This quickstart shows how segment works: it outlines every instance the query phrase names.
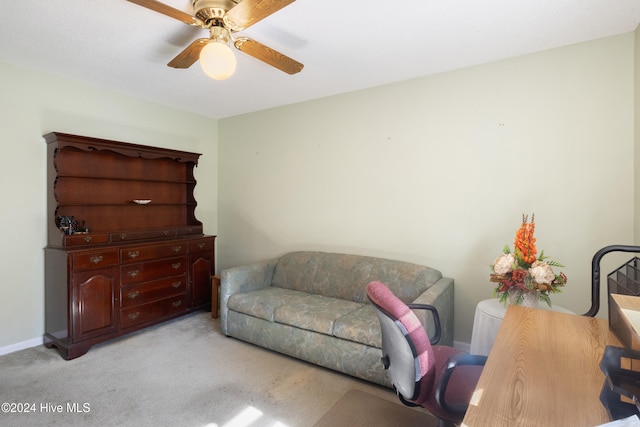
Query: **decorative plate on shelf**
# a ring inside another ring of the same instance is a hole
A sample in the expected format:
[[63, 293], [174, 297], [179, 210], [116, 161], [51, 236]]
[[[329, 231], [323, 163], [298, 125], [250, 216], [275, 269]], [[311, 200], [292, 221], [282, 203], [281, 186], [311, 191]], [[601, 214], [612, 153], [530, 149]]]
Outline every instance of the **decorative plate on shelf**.
[[150, 203], [151, 201], [151, 199], [134, 199], [133, 202], [139, 205], [145, 205]]

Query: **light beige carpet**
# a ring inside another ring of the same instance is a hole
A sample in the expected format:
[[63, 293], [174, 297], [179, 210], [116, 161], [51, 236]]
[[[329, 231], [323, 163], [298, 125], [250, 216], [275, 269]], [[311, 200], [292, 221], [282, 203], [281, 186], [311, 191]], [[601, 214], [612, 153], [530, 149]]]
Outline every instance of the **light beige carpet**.
[[[48, 427], [53, 425], [68, 427], [102, 426], [135, 427], [311, 427], [348, 391], [356, 389], [393, 403], [398, 399], [392, 390], [245, 343], [221, 334], [219, 319], [212, 319], [209, 312], [196, 312], [92, 347], [84, 356], [68, 361], [63, 360], [56, 350], [39, 346], [0, 356], [0, 402], [12, 403], [16, 411], [0, 412], [0, 427]], [[358, 424], [337, 420], [332, 427], [352, 427]]]
[[342, 426], [357, 427], [361, 426], [365, 427], [411, 427], [415, 426], [426, 427], [437, 427], [437, 419], [419, 408], [408, 407], [399, 402], [394, 403], [362, 391], [353, 389], [344, 394], [315, 425], [315, 427], [331, 427]]

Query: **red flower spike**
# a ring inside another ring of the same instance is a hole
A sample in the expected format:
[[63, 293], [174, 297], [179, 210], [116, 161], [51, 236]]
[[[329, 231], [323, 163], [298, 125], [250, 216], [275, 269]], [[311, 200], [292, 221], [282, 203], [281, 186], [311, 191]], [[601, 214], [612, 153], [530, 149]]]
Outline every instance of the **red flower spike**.
[[523, 262], [529, 265], [536, 261], [537, 255], [537, 250], [535, 244], [536, 240], [534, 236], [535, 224], [533, 215], [530, 223], [527, 221], [528, 217], [523, 214], [523, 220], [520, 228], [517, 230], [514, 245], [515, 247], [516, 257], [520, 258]]

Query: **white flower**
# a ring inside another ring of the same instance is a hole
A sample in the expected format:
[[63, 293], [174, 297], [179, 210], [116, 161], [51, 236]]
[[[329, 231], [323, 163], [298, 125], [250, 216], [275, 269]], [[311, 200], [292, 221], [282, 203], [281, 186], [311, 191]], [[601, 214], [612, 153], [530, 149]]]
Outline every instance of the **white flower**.
[[555, 275], [553, 271], [551, 266], [544, 262], [536, 261], [530, 266], [529, 273], [532, 277], [535, 283], [542, 284], [549, 284], [555, 279]]
[[494, 262], [493, 269], [496, 274], [500, 275], [504, 275], [511, 272], [513, 270], [513, 266], [515, 262], [515, 258], [514, 258], [513, 254], [509, 253], [507, 254], [503, 254], [497, 258]]

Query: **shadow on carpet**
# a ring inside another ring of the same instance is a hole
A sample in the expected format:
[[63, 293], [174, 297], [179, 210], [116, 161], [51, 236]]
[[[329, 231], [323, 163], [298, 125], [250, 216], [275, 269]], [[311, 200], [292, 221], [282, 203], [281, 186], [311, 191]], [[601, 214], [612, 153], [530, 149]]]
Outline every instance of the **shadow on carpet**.
[[399, 402], [395, 403], [389, 401], [358, 390], [352, 389], [343, 395], [313, 427], [334, 427], [340, 425], [348, 425], [352, 427], [357, 427], [361, 426], [372, 427], [378, 426], [383, 427], [411, 427], [415, 426], [426, 427], [437, 427], [437, 419], [421, 410], [405, 406]]

